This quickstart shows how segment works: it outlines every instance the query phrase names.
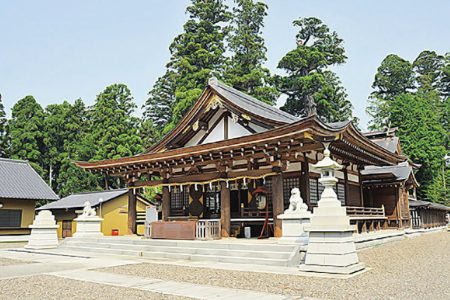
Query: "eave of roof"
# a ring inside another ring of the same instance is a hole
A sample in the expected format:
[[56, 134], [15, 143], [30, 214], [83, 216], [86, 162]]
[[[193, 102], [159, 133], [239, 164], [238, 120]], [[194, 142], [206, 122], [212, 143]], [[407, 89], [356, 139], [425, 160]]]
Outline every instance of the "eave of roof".
[[386, 159], [391, 160], [391, 164], [397, 163], [406, 159], [402, 156], [396, 155], [370, 141], [366, 138], [355, 128], [351, 122], [330, 125], [323, 123], [314, 116], [309, 117], [287, 125], [263, 132], [252, 135], [235, 138], [212, 143], [193, 146], [158, 152], [149, 153], [136, 156], [92, 162], [75, 162], [77, 166], [87, 169], [94, 169], [131, 164], [146, 163], [163, 159], [168, 160], [176, 159], [187, 156], [198, 155], [206, 155], [213, 151], [219, 151], [227, 149], [231, 145], [234, 147], [244, 147], [257, 142], [259, 143], [274, 139], [285, 138], [297, 134], [307, 132], [314, 132], [314, 134], [325, 136], [336, 136], [344, 133], [348, 136], [351, 136], [360, 141], [358, 146], [365, 147], [365, 151], [379, 152], [380, 160]]

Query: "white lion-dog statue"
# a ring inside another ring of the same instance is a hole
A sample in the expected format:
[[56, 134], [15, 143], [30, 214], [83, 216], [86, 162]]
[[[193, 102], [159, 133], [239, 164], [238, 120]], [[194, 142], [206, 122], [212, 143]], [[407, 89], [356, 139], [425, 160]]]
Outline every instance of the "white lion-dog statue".
[[291, 195], [289, 201], [289, 206], [285, 213], [290, 213], [288, 214], [297, 213], [306, 212], [308, 208], [308, 206], [304, 203], [302, 197], [301, 199], [300, 190], [297, 188], [293, 188], [291, 191]]
[[87, 200], [84, 204], [84, 206], [82, 216], [85, 217], [92, 217], [96, 216], [96, 212], [95, 208], [92, 208], [90, 202], [88, 201]]

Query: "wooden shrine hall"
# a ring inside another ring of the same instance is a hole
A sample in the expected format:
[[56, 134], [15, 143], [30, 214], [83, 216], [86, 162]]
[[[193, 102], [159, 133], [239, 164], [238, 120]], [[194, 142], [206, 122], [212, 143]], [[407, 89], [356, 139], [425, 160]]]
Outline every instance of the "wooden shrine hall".
[[[288, 207], [291, 188], [299, 188], [303, 199], [310, 209], [317, 205], [323, 187], [318, 182], [319, 174], [312, 171], [310, 166], [323, 158], [324, 144], [328, 144], [333, 158], [346, 167], [335, 174], [338, 179], [336, 193], [354, 222], [359, 224], [359, 231], [382, 228], [403, 226], [409, 222], [408, 190], [415, 186], [412, 173], [405, 178], [397, 178], [397, 174], [390, 169], [405, 163], [406, 159], [401, 153], [401, 147], [385, 146], [381, 140], [391, 138], [382, 134], [363, 134], [350, 122], [324, 123], [315, 116], [300, 119], [269, 105], [211, 78], [201, 96], [176, 127], [157, 144], [144, 153], [131, 157], [98, 161], [75, 163], [80, 167], [90, 171], [124, 178], [129, 188], [137, 190], [143, 187], [161, 187], [163, 224], [167, 223], [178, 230], [210, 220], [219, 223], [218, 237], [242, 236], [244, 227], [252, 227], [252, 235], [258, 234], [266, 218], [273, 227], [273, 235], [278, 238], [281, 234], [281, 221], [276, 218]], [[129, 215], [135, 219], [135, 211], [129, 209]], [[256, 195], [260, 193], [264, 194], [264, 201]]]

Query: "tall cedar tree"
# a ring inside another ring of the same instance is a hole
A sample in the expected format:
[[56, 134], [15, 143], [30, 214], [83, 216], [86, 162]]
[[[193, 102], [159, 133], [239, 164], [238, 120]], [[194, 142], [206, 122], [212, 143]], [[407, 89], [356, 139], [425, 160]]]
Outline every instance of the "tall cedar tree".
[[[172, 109], [175, 102], [175, 86], [176, 75], [172, 72], [168, 70], [163, 76], [158, 79], [149, 93], [148, 92], [149, 97], [143, 107], [144, 111], [143, 116], [143, 125], [145, 122], [145, 128], [149, 130], [149, 126], [154, 127], [154, 131], [162, 131], [169, 121], [170, 121]], [[156, 137], [151, 137], [152, 141]]]
[[184, 26], [184, 32], [176, 37], [170, 46], [171, 58], [167, 66], [172, 71], [176, 74], [175, 103], [172, 112], [171, 121], [165, 129], [165, 133], [175, 126], [181, 117], [192, 105], [199, 96], [207, 83], [208, 78], [214, 75], [222, 74], [226, 61], [224, 54], [226, 50], [224, 43], [227, 32], [227, 27], [223, 25], [229, 21], [231, 16], [223, 0], [192, 0], [192, 4], [186, 10], [189, 15], [189, 19]]
[[9, 132], [8, 125], [3, 103], [1, 93], [0, 95], [0, 157], [4, 158], [9, 157], [10, 153], [9, 140]]
[[91, 122], [90, 116], [82, 100], [78, 99], [70, 108], [65, 128], [66, 132], [66, 140], [64, 144], [64, 148], [65, 156], [61, 162], [61, 165], [57, 179], [58, 194], [63, 197], [73, 193], [98, 190], [101, 189], [99, 184], [104, 182], [99, 175], [93, 174], [75, 166], [73, 161], [89, 161], [95, 154], [95, 144], [90, 134]]
[[224, 75], [226, 82], [233, 86], [233, 87], [269, 104], [274, 104], [279, 94], [273, 83], [273, 79], [270, 74], [269, 70], [262, 65], [267, 61], [266, 54], [267, 49], [264, 44], [264, 40], [262, 36], [262, 29], [264, 25], [264, 18], [267, 14], [267, 5], [261, 2], [252, 0], [235, 0], [237, 6], [233, 8], [232, 30], [229, 39], [229, 47], [233, 55]]
[[44, 120], [44, 141], [46, 148], [45, 157], [48, 170], [49, 184], [54, 190], [58, 191], [57, 181], [62, 161], [68, 156], [65, 150], [65, 146], [68, 142], [68, 134], [67, 127], [68, 121], [71, 111], [71, 104], [65, 101], [61, 104], [51, 104], [46, 107], [46, 116]]
[[44, 141], [44, 122], [45, 114], [43, 109], [36, 101], [33, 96], [27, 96], [20, 100], [13, 106], [12, 113], [12, 117], [10, 121], [11, 147], [11, 157], [15, 159], [20, 159], [29, 160], [31, 164], [35, 169], [43, 178], [47, 178], [45, 170], [45, 155], [46, 151]]
[[443, 169], [443, 157], [449, 149], [449, 125], [448, 117], [450, 113], [448, 98], [445, 93], [445, 77], [446, 63], [445, 58], [432, 51], [426, 50], [419, 54], [413, 64], [393, 54], [387, 56], [383, 61], [377, 71], [373, 85], [374, 90], [370, 97], [370, 104], [368, 111], [372, 118], [370, 128], [377, 129], [387, 126], [399, 128], [399, 136], [403, 146], [403, 152], [414, 161], [422, 164], [417, 176], [420, 184], [419, 194], [422, 198], [438, 202], [448, 201], [449, 190], [444, 188], [444, 177], [450, 177], [449, 170]]
[[404, 59], [394, 54], [389, 54], [382, 62], [376, 73], [372, 87], [374, 90], [371, 94], [369, 100], [369, 105], [366, 112], [371, 116], [371, 118], [369, 129], [381, 129], [384, 127], [389, 126], [390, 114], [390, 103], [399, 95], [405, 93], [414, 89], [415, 85], [415, 76], [411, 63]]
[[437, 202], [444, 202], [444, 198], [439, 197], [444, 193], [442, 177], [440, 177], [443, 164], [442, 160], [446, 151], [443, 143], [445, 132], [436, 112], [434, 104], [439, 97], [438, 93], [434, 91], [429, 92], [421, 88], [417, 93], [413, 94], [409, 93], [398, 95], [391, 103], [390, 108], [391, 110], [390, 119], [392, 126], [398, 127], [398, 134], [401, 141], [403, 150], [411, 160], [422, 165], [416, 176], [421, 185], [418, 192], [421, 198]]
[[[313, 17], [308, 18], [302, 18], [293, 22], [294, 26], [300, 27], [297, 37], [297, 47], [288, 53], [279, 61], [278, 68], [285, 70], [288, 76], [278, 77], [280, 91], [288, 96], [285, 104], [281, 109], [294, 115], [299, 116], [304, 116], [313, 111], [313, 106], [316, 106], [317, 114], [325, 121], [341, 121], [351, 119], [351, 104], [342, 94], [336, 97], [320, 97], [327, 92], [323, 89], [336, 90], [341, 90], [340, 83], [335, 74], [330, 76], [330, 72], [327, 68], [331, 66], [344, 63], [346, 59], [345, 52], [343, 45], [343, 40], [339, 38], [336, 32], [331, 32], [327, 25], [323, 24], [321, 20]], [[328, 111], [330, 107], [342, 107], [338, 111], [332, 112]]]
[[138, 120], [131, 115], [136, 107], [130, 91], [126, 85], [122, 84], [114, 84], [107, 87], [102, 93], [98, 95], [92, 113], [92, 129], [91, 133], [96, 149], [93, 159], [95, 160], [116, 158], [135, 155], [142, 151], [141, 142], [138, 132]]

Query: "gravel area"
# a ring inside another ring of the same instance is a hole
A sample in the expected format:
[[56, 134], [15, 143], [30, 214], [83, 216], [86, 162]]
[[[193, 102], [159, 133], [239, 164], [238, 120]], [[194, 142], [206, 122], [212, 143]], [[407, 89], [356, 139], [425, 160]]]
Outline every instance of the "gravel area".
[[182, 297], [172, 296], [168, 296], [156, 293], [129, 288], [116, 287], [107, 285], [99, 284], [67, 279], [48, 275], [42, 275], [38, 276], [33, 276], [10, 279], [0, 280], [0, 299], [10, 300], [15, 299], [78, 299], [83, 300], [94, 299], [98, 300], [127, 299], [171, 299], [175, 300], [180, 299], [188, 299]]
[[326, 299], [450, 299], [449, 271], [450, 267], [450, 233], [444, 232], [439, 232], [391, 243], [368, 249], [359, 252], [360, 260], [372, 269], [364, 273], [346, 280], [342, 279], [329, 279], [289, 275], [221, 270], [148, 263], [121, 266], [103, 269], [101, 271], [138, 276], [234, 288], [249, 289], [265, 292], [306, 297], [314, 297]]
[[30, 263], [32, 262], [19, 260], [14, 259], [4, 258], [0, 257], [0, 266], [4, 266], [20, 264], [25, 264]]

